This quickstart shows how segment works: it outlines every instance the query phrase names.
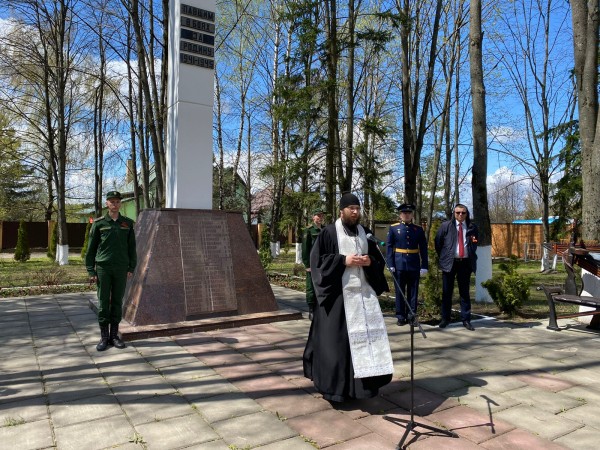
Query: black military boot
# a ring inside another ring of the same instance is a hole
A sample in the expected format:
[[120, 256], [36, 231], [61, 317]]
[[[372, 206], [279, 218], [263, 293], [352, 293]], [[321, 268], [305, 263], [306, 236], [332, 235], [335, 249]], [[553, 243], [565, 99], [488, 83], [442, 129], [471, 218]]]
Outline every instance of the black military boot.
[[115, 348], [122, 349], [126, 347], [125, 343], [122, 341], [118, 334], [119, 326], [119, 324], [111, 324], [110, 329], [110, 337], [109, 341]]
[[101, 339], [99, 343], [98, 343], [96, 347], [97, 351], [102, 351], [106, 350], [109, 344], [109, 329], [108, 325], [101, 325], [100, 327], [101, 335]]

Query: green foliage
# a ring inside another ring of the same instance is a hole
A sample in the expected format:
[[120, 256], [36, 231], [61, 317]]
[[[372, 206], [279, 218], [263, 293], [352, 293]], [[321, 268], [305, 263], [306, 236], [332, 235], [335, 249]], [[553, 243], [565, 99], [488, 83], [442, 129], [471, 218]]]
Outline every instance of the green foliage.
[[47, 255], [51, 260], [55, 260], [56, 258], [56, 252], [58, 240], [58, 224], [54, 223], [52, 231], [51, 238], [49, 246], [47, 250]]
[[422, 280], [421, 287], [421, 291], [423, 299], [425, 312], [431, 315], [438, 315], [441, 313], [442, 295], [442, 273], [439, 267], [439, 258], [433, 246], [433, 239], [441, 223], [438, 219], [431, 224], [429, 248], [428, 251], [428, 258], [429, 262], [427, 275]]
[[[222, 202], [222, 209], [229, 211], [236, 211], [245, 212], [247, 204], [246, 195], [246, 185], [239, 175], [234, 176], [232, 167], [223, 167], [222, 188], [223, 199]], [[215, 166], [213, 173], [213, 209], [221, 209], [220, 206], [219, 172], [218, 167]]]
[[501, 312], [507, 313], [511, 318], [523, 304], [529, 300], [530, 292], [530, 280], [517, 272], [518, 262], [517, 258], [513, 255], [508, 262], [504, 262], [499, 264], [501, 272], [494, 274], [492, 278], [482, 283], [482, 286], [487, 289], [490, 295]]
[[437, 254], [434, 249], [429, 249], [429, 269], [427, 274], [422, 281], [422, 287], [421, 291], [424, 303], [424, 308], [427, 313], [431, 315], [438, 315], [441, 313], [442, 297], [442, 273], [438, 265], [439, 259]]
[[86, 227], [84, 241], [83, 246], [81, 252], [81, 256], [82, 260], [85, 260], [85, 257], [87, 252], [89, 236], [92, 224], [93, 223], [89, 222], [88, 223]]
[[25, 262], [30, 259], [31, 254], [28, 239], [27, 231], [25, 227], [25, 223], [22, 219], [19, 225], [17, 242], [14, 257], [15, 261]]
[[0, 220], [9, 220], [32, 219], [32, 211], [39, 207], [36, 201], [39, 193], [33, 177], [34, 170], [24, 163], [25, 157], [19, 140], [14, 129], [11, 125], [9, 117], [4, 113], [0, 112]]
[[264, 227], [261, 233], [261, 243], [259, 249], [259, 255], [260, 261], [264, 269], [267, 270], [272, 263], [273, 259], [270, 248], [270, 236], [268, 227]]
[[581, 194], [583, 189], [582, 184], [582, 160], [579, 131], [576, 124], [569, 123], [553, 131], [557, 134], [563, 134], [566, 141], [565, 147], [561, 151], [558, 158], [559, 163], [564, 165], [564, 172], [562, 177], [554, 184], [555, 192], [552, 198], [553, 201], [551, 206], [554, 214], [558, 216], [558, 220], [554, 221], [550, 226], [551, 240], [558, 240], [564, 238], [564, 234], [569, 219], [581, 219], [582, 198]]

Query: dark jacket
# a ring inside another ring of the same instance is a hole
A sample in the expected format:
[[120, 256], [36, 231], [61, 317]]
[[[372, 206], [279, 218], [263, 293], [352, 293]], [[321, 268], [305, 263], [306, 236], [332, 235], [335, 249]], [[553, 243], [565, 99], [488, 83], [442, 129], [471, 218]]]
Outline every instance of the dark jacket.
[[[439, 257], [439, 266], [443, 272], [450, 272], [453, 266], [457, 244], [456, 220], [454, 219], [442, 223], [435, 237], [435, 249]], [[466, 224], [467, 249], [472, 271], [476, 271], [478, 231], [477, 226], [468, 219], [463, 223]]]
[[421, 269], [428, 269], [428, 252], [426, 238], [423, 228], [412, 223], [407, 224], [400, 222], [390, 226], [387, 237], [387, 260], [389, 267], [397, 271], [414, 271], [418, 272]]

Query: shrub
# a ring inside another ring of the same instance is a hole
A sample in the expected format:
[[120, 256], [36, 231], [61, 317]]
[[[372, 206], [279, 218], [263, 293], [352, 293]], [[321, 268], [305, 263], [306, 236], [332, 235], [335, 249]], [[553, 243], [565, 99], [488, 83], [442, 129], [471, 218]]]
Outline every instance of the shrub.
[[261, 233], [261, 242], [259, 250], [259, 256], [261, 264], [266, 271], [273, 261], [270, 246], [270, 240], [269, 231], [268, 227], [264, 227]]
[[522, 304], [529, 300], [530, 290], [530, 280], [527, 278], [517, 273], [518, 262], [516, 257], [513, 255], [508, 262], [504, 262], [499, 264], [501, 272], [496, 274], [489, 280], [482, 283], [482, 286], [486, 288], [500, 311], [505, 313], [513, 317]]
[[440, 220], [436, 220], [431, 223], [430, 240], [428, 247], [428, 272], [426, 276], [422, 278], [421, 289], [421, 295], [423, 299], [424, 312], [434, 316], [441, 314], [442, 296], [442, 273], [439, 267], [439, 258], [434, 248], [433, 241], [435, 235], [441, 224]]
[[90, 231], [92, 224], [91, 222], [88, 222], [86, 227], [84, 241], [81, 253], [81, 257], [83, 261], [85, 258], [87, 252], [89, 236]]
[[47, 251], [47, 255], [51, 260], [55, 260], [56, 258], [56, 252], [58, 240], [58, 223], [55, 223], [52, 230], [51, 238]]
[[31, 254], [29, 245], [27, 232], [25, 227], [25, 223], [22, 219], [19, 225], [17, 242], [15, 250], [14, 259], [20, 262], [25, 262], [30, 259]]
[[442, 274], [438, 264], [439, 259], [437, 254], [434, 249], [428, 249], [429, 265], [429, 269], [422, 282], [422, 293], [424, 304], [424, 311], [432, 315], [438, 315], [441, 313], [442, 295]]

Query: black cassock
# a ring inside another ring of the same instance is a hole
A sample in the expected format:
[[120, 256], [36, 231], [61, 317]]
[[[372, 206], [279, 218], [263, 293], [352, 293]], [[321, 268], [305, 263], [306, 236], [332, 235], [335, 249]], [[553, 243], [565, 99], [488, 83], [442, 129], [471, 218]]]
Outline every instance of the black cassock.
[[[345, 255], [340, 255], [335, 224], [331, 224], [321, 231], [312, 249], [310, 257], [311, 273], [318, 305], [315, 309], [313, 319], [303, 357], [304, 376], [313, 380], [316, 389], [327, 400], [340, 402], [352, 398], [362, 399], [374, 397], [378, 393], [378, 389], [391, 381], [392, 374], [365, 378], [355, 379], [350, 350], [342, 288], [342, 276], [346, 267], [344, 263]], [[377, 295], [389, 290], [384, 274], [385, 263], [375, 243], [368, 241], [368, 253], [372, 261], [371, 265], [364, 267], [366, 278]]]

